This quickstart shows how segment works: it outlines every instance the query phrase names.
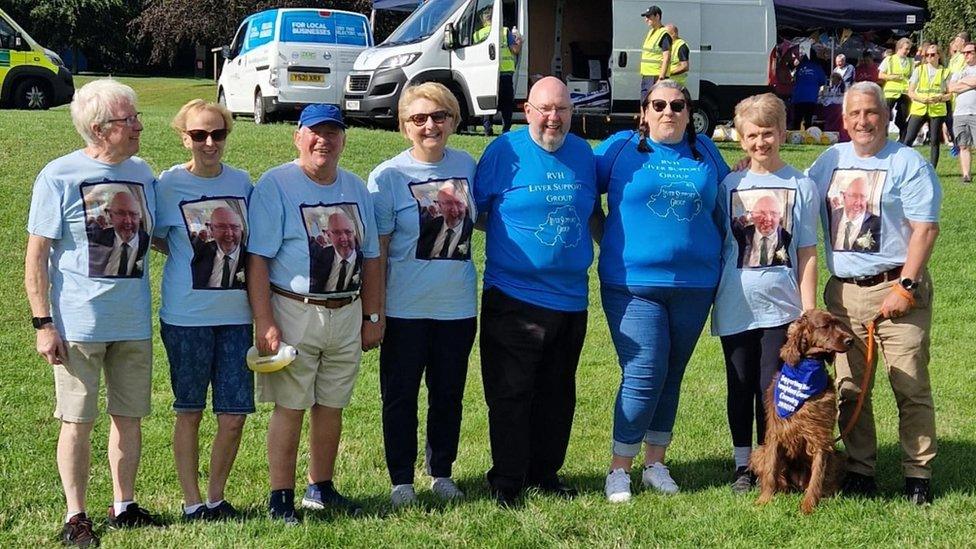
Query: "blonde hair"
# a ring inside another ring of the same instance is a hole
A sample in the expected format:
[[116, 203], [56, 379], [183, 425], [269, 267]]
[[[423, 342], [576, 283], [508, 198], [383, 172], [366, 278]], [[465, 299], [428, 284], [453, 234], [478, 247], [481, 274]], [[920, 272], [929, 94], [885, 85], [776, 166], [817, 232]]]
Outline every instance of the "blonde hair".
[[896, 43], [895, 47], [895, 51], [896, 51], [906, 45], [910, 48], [913, 44], [911, 40], [908, 38], [900, 38]]
[[786, 128], [786, 112], [785, 105], [782, 100], [772, 93], [765, 93], [748, 97], [739, 102], [735, 109], [734, 123], [737, 131], [741, 134], [743, 125], [748, 122], [760, 127], [774, 127], [784, 132]]
[[398, 105], [399, 128], [402, 134], [406, 137], [405, 125], [408, 119], [408, 107], [415, 99], [426, 99], [438, 105], [450, 114], [453, 121], [453, 128], [456, 129], [460, 123], [460, 107], [458, 101], [450, 90], [442, 84], [434, 82], [427, 82], [407, 87], [402, 93]]
[[118, 105], [128, 103], [135, 109], [137, 100], [135, 91], [129, 86], [110, 78], [91, 81], [80, 88], [74, 94], [70, 107], [72, 121], [78, 133], [88, 145], [94, 145], [98, 141], [92, 129], [92, 125], [104, 126], [113, 116], [112, 109]]
[[193, 99], [182, 106], [177, 113], [171, 123], [171, 127], [181, 134], [186, 131], [186, 122], [190, 114], [203, 111], [208, 111], [218, 114], [223, 118], [226, 130], [230, 134], [233, 124], [233, 118], [231, 113], [227, 108], [222, 105], [209, 102], [199, 99]]

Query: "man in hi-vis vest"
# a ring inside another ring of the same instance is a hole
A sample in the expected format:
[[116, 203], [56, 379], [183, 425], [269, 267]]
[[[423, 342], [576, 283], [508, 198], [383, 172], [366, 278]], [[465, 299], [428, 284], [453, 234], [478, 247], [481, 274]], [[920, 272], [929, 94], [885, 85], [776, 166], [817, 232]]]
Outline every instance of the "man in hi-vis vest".
[[[498, 93], [498, 110], [501, 114], [503, 124], [502, 133], [508, 132], [512, 124], [512, 115], [514, 107], [514, 75], [516, 67], [516, 56], [520, 53], [523, 39], [517, 30], [502, 26], [499, 30], [498, 37], [498, 49], [500, 53]], [[476, 44], [487, 38], [491, 31], [491, 7], [483, 12], [483, 26], [474, 33], [472, 42]], [[483, 123], [485, 136], [493, 136], [492, 122], [493, 116], [484, 116]]]
[[679, 36], [679, 32], [677, 26], [673, 24], [668, 24], [664, 26], [673, 41], [670, 50], [669, 78], [679, 83], [683, 86], [686, 86], [687, 78], [690, 71], [690, 49], [687, 43]]
[[657, 5], [651, 5], [642, 15], [650, 28], [642, 45], [642, 50], [640, 71], [641, 77], [641, 102], [643, 102], [653, 84], [659, 80], [667, 78], [670, 66], [671, 56], [672, 39], [662, 24], [662, 10]]
[[899, 141], [904, 143], [907, 126], [907, 119], [911, 101], [907, 94], [909, 81], [914, 67], [913, 59], [908, 55], [913, 43], [907, 38], [902, 38], [896, 43], [895, 54], [884, 58], [879, 68], [879, 80], [883, 80], [884, 95], [888, 110], [895, 108], [895, 123], [899, 131]]

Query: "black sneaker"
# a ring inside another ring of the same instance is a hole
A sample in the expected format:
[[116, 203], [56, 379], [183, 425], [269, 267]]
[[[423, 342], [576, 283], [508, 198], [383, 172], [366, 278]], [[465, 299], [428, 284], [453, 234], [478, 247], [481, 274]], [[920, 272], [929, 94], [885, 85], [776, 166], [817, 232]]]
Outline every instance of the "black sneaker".
[[99, 538], [94, 534], [92, 522], [84, 512], [73, 516], [64, 525], [61, 534], [61, 538], [62, 544], [66, 546], [85, 547], [95, 547], [99, 546], [100, 542]]
[[294, 490], [286, 489], [280, 490], [272, 490], [269, 501], [269, 513], [272, 520], [279, 520], [284, 522], [285, 526], [296, 526], [300, 523], [300, 519], [295, 510], [294, 503]]
[[121, 513], [116, 516], [114, 506], [110, 506], [108, 510], [108, 527], [114, 529], [144, 527], [148, 526], [157, 527], [163, 526], [157, 515], [153, 515], [136, 503], [132, 503]]
[[851, 472], [847, 472], [842, 488], [842, 492], [847, 496], [871, 498], [875, 496], [877, 492], [877, 487], [874, 477], [858, 473]]
[[341, 494], [336, 490], [331, 480], [308, 485], [302, 501], [303, 508], [319, 510], [332, 509], [344, 512], [353, 516], [361, 514], [363, 510], [361, 506]]
[[208, 507], [205, 515], [205, 519], [211, 521], [236, 520], [240, 520], [240, 513], [228, 502], [224, 499], [220, 504], [213, 508]]
[[207, 517], [208, 511], [206, 505], [202, 505], [191, 513], [186, 512], [186, 509], [183, 510], [181, 520], [184, 522], [195, 522], [205, 520]]
[[931, 488], [929, 479], [910, 477], [906, 477], [904, 493], [907, 499], [914, 504], [922, 506], [931, 504], [932, 500]]
[[516, 509], [521, 508], [524, 504], [521, 491], [491, 489], [491, 491], [496, 503], [500, 508], [507, 509]]
[[756, 478], [747, 467], [743, 466], [737, 468], [734, 474], [734, 480], [731, 486], [732, 493], [743, 494], [749, 492], [756, 484]]
[[572, 499], [578, 495], [577, 489], [563, 482], [557, 477], [553, 478], [533, 484], [532, 487], [536, 488], [542, 494], [555, 496], [567, 499]]
[[971, 183], [972, 181], [971, 176], [966, 175], [968, 176], [962, 176], [962, 182], [965, 183]]

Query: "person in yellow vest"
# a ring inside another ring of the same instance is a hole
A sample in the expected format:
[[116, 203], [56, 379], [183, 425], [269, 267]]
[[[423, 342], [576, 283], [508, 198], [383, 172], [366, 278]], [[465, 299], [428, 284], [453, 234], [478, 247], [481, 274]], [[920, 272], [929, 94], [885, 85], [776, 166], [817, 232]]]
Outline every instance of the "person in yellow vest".
[[686, 86], [688, 73], [690, 72], [690, 49], [687, 43], [679, 36], [679, 32], [677, 26], [673, 24], [669, 24], [664, 26], [672, 41], [670, 52], [669, 77], [684, 86]]
[[[512, 124], [512, 115], [514, 108], [514, 75], [516, 67], [516, 57], [520, 54], [523, 41], [521, 35], [504, 26], [499, 28], [498, 41], [498, 49], [500, 53], [498, 93], [498, 110], [501, 114], [503, 124], [502, 133], [508, 132]], [[474, 33], [472, 43], [476, 44], [486, 39], [491, 31], [491, 9], [490, 7], [482, 13], [482, 27]], [[492, 126], [493, 116], [485, 116], [483, 120], [484, 136], [492, 136], [494, 132]]]
[[662, 11], [660, 7], [653, 5], [641, 14], [650, 28], [643, 43], [640, 68], [641, 80], [641, 103], [645, 99], [651, 87], [659, 80], [666, 79], [670, 70], [672, 39], [662, 24]]
[[[969, 34], [967, 31], [960, 31], [952, 40], [949, 45], [948, 60], [946, 67], [949, 73], [947, 79], [951, 78], [955, 74], [963, 70], [966, 65], [966, 60], [963, 55], [962, 50], [965, 44], [970, 41]], [[950, 93], [950, 99], [947, 103], [947, 114], [945, 122], [944, 137], [947, 143], [952, 143], [954, 151], [958, 152], [957, 144], [952, 141], [954, 117], [953, 116], [955, 101], [954, 95]]]
[[902, 38], [896, 44], [895, 53], [884, 58], [879, 67], [879, 80], [884, 81], [883, 88], [888, 110], [895, 109], [894, 121], [899, 131], [899, 141], [904, 143], [907, 126], [907, 117], [910, 106], [910, 99], [907, 93], [909, 80], [913, 70], [914, 60], [909, 54], [913, 43], [907, 38]]
[[937, 167], [943, 126], [948, 112], [946, 104], [951, 94], [947, 93], [949, 71], [941, 65], [939, 50], [937, 44], [930, 44], [923, 52], [926, 63], [918, 66], [912, 74], [908, 87], [908, 94], [912, 100], [905, 139], [901, 142], [909, 147], [913, 144], [923, 124], [929, 121], [930, 161], [933, 167]]

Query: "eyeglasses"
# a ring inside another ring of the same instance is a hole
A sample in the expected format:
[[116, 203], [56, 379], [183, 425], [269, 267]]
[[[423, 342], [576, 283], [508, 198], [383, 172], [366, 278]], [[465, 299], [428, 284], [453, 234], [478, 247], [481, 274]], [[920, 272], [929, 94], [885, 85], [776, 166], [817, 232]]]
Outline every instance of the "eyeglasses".
[[558, 115], [562, 115], [571, 110], [571, 107], [561, 106], [545, 106], [539, 107], [527, 101], [526, 102], [528, 105], [544, 116], [550, 116], [554, 114]]
[[686, 108], [686, 101], [678, 99], [680, 100], [673, 100], [669, 102], [662, 100], [653, 100], [650, 102], [651, 106], [655, 112], [663, 112], [666, 106], [670, 106], [671, 111], [674, 113], [680, 113]]
[[961, 53], [967, 54], [971, 54], [976, 53], [976, 50], [965, 50]]
[[432, 120], [436, 124], [441, 124], [445, 122], [447, 118], [452, 117], [452, 115], [446, 111], [441, 110], [430, 113], [419, 113], [411, 115], [407, 117], [416, 127], [424, 126], [427, 122], [428, 118]]
[[222, 142], [226, 140], [229, 132], [226, 128], [222, 128], [209, 131], [199, 129], [187, 130], [183, 132], [191, 138], [193, 142], [201, 143], [206, 141], [208, 137], [212, 138], [213, 142]]
[[135, 126], [136, 123], [140, 121], [141, 112], [137, 112], [133, 115], [121, 118], [109, 119], [105, 121], [105, 124], [113, 123], [118, 122], [123, 122], [126, 126], [130, 127]]
[[937, 53], [929, 53], [925, 54], [925, 57], [937, 57], [940, 55]]

